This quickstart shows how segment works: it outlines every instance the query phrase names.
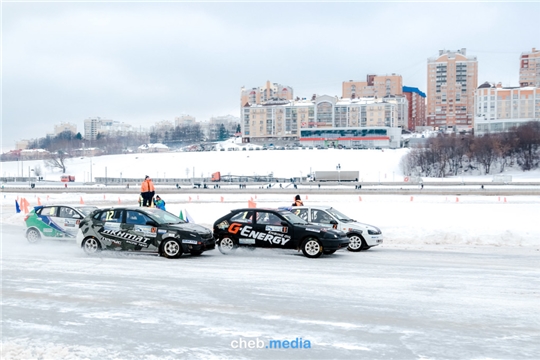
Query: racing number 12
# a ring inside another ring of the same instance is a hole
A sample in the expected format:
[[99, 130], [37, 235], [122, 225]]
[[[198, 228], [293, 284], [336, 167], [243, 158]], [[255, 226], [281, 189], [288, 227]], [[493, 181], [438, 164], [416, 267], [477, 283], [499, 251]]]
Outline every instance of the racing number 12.
[[108, 211], [106, 215], [105, 221], [112, 221], [113, 219], [114, 211]]

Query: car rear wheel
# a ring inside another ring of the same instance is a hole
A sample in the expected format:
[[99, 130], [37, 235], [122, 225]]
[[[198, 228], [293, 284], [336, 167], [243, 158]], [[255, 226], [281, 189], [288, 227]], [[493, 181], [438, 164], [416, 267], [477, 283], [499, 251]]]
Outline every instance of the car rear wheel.
[[85, 252], [86, 253], [90, 255], [97, 253], [101, 251], [101, 246], [99, 242], [96, 238], [91, 237], [84, 239], [82, 246]]
[[41, 236], [38, 230], [33, 228], [28, 230], [26, 235], [27, 239], [30, 243], [36, 243], [40, 241], [41, 240]]
[[356, 234], [353, 234], [349, 235], [349, 244], [347, 250], [354, 252], [358, 252], [362, 250], [367, 246], [362, 236]]
[[232, 238], [228, 237], [223, 237], [219, 242], [218, 247], [219, 251], [223, 254], [227, 255], [233, 253], [237, 248], [237, 246]]
[[182, 249], [181, 245], [178, 240], [172, 239], [167, 239], [163, 244], [162, 251], [162, 255], [167, 258], [177, 258], [181, 256], [182, 254]]
[[309, 258], [317, 258], [321, 256], [323, 252], [323, 248], [322, 245], [317, 239], [313, 238], [307, 238], [302, 244], [301, 248], [304, 255]]

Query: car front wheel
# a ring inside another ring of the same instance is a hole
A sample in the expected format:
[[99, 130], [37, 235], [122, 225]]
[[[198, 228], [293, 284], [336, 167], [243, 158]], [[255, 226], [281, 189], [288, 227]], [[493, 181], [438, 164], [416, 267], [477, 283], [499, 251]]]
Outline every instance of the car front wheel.
[[219, 241], [218, 248], [221, 253], [227, 255], [233, 253], [237, 248], [237, 246], [232, 238], [228, 237], [224, 237]]
[[41, 236], [38, 230], [33, 228], [28, 230], [26, 236], [28, 241], [33, 244], [38, 242], [41, 240]]
[[323, 252], [323, 248], [321, 244], [318, 240], [313, 238], [310, 238], [305, 240], [302, 244], [301, 248], [304, 255], [309, 258], [317, 258], [321, 256]]
[[354, 252], [358, 252], [364, 249], [366, 245], [364, 239], [359, 235], [355, 234], [351, 234], [350, 236], [349, 234], [349, 244], [347, 250]]
[[101, 246], [98, 240], [92, 237], [91, 237], [84, 239], [82, 246], [85, 252], [86, 253], [90, 255], [94, 254], [100, 251], [101, 251]]
[[182, 250], [181, 245], [178, 240], [172, 239], [168, 239], [163, 243], [162, 254], [162, 255], [167, 258], [177, 258], [181, 256], [182, 254]]

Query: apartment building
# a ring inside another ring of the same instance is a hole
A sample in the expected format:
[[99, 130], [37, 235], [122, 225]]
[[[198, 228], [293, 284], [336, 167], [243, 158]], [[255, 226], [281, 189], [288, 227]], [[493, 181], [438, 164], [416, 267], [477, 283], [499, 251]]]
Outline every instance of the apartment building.
[[388, 75], [376, 75], [370, 74], [366, 76], [366, 81], [349, 80], [342, 83], [342, 97], [354, 99], [354, 98], [375, 97], [377, 98], [392, 95], [402, 95], [402, 76], [394, 74]]
[[487, 133], [502, 132], [530, 121], [540, 121], [540, 87], [503, 87], [500, 82], [497, 85], [486, 82], [478, 87], [475, 93], [475, 111], [474, 130], [475, 135], [481, 135]]
[[84, 120], [84, 138], [90, 140], [96, 140], [99, 133], [103, 134], [120, 135], [126, 135], [135, 131], [135, 130], [131, 125], [121, 122], [108, 119], [103, 119], [99, 117], [92, 117]]
[[478, 63], [476, 57], [466, 55], [466, 48], [457, 51], [440, 50], [438, 58], [428, 58], [427, 75], [427, 125], [436, 128], [456, 131], [461, 130], [468, 130], [472, 128], [474, 119], [474, 92], [477, 86], [478, 70]]
[[282, 85], [277, 83], [272, 83], [268, 80], [265, 85], [260, 87], [256, 88], [247, 89], [243, 87], [241, 89], [241, 102], [240, 106], [246, 105], [246, 103], [251, 104], [262, 104], [270, 101], [281, 100], [292, 100], [294, 95], [292, 87], [286, 85]]
[[[302, 141], [301, 130], [308, 129], [362, 129], [375, 127], [382, 128], [396, 128], [399, 133], [398, 126], [400, 122], [406, 124], [408, 119], [400, 119], [399, 113], [407, 114], [407, 100], [403, 97], [395, 97], [389, 96], [381, 99], [369, 98], [353, 99], [322, 95], [310, 100], [294, 100], [264, 105], [247, 105], [242, 108], [242, 133], [244, 142], [272, 142], [277, 140]], [[347, 137], [340, 140], [337, 136], [334, 141], [353, 141]], [[384, 142], [390, 139], [385, 137]]]
[[197, 122], [195, 117], [190, 115], [185, 115], [185, 114], [178, 117], [175, 117], [175, 127], [184, 126], [194, 125]]
[[519, 83], [521, 87], [527, 87], [529, 86], [540, 87], [540, 50], [537, 50], [533, 47], [531, 52], [525, 52], [521, 54], [520, 60]]
[[404, 95], [407, 100], [408, 104], [408, 124], [407, 128], [412, 131], [415, 131], [417, 126], [426, 126], [426, 94], [421, 91], [417, 88], [404, 86], [402, 90]]
[[66, 131], [68, 131], [74, 134], [77, 134], [77, 127], [75, 124], [67, 123], [62, 122], [62, 123], [55, 125], [54, 126], [54, 135], [58, 135]]

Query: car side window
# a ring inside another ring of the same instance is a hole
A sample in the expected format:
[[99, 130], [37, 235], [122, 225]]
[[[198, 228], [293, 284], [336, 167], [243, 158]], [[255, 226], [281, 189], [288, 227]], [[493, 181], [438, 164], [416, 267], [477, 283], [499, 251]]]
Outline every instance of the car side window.
[[130, 210], [126, 210], [126, 224], [145, 225], [146, 225], [147, 221], [151, 221], [151, 219], [145, 215], [137, 211]]
[[105, 222], [121, 222], [122, 216], [122, 210], [114, 210], [110, 210], [104, 211], [100, 214], [99, 219], [100, 221]]
[[76, 211], [68, 207], [61, 206], [60, 209], [59, 217], [63, 218], [80, 219], [81, 217]]
[[293, 213], [299, 217], [306, 221], [308, 221], [308, 210], [306, 209], [294, 209], [293, 207]]
[[41, 209], [40, 215], [47, 216], [52, 216], [56, 217], [57, 215], [57, 211], [58, 207], [54, 206], [50, 207], [45, 207]]
[[325, 224], [329, 224], [332, 219], [329, 214], [322, 210], [316, 210], [312, 209], [311, 218], [312, 216], [312, 222], [317, 223]]
[[254, 211], [242, 211], [232, 216], [230, 220], [232, 222], [247, 223], [251, 223], [253, 217]]
[[279, 225], [281, 222], [280, 218], [274, 214], [269, 212], [262, 212], [258, 211], [257, 214], [257, 224], [268, 225]]

